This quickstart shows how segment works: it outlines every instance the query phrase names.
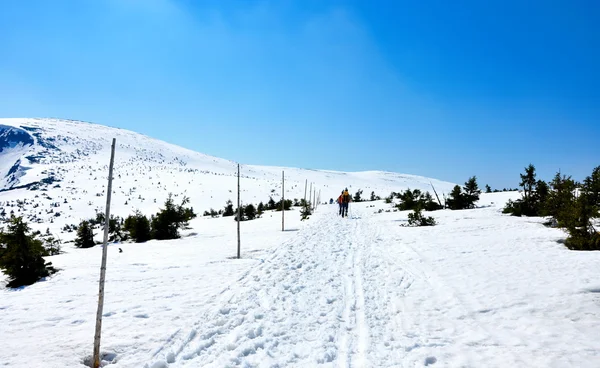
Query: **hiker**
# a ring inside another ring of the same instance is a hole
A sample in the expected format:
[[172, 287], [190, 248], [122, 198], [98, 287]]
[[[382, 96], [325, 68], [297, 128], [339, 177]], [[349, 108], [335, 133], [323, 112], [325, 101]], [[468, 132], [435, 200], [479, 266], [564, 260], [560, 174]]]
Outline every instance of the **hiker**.
[[342, 215], [343, 205], [343, 197], [344, 191], [342, 191], [340, 195], [336, 201], [338, 203], [339, 207], [339, 215]]
[[342, 217], [347, 217], [348, 215], [348, 210], [349, 202], [351, 201], [351, 197], [349, 193], [347, 188], [345, 188], [345, 189], [342, 193], [342, 209], [341, 213]]

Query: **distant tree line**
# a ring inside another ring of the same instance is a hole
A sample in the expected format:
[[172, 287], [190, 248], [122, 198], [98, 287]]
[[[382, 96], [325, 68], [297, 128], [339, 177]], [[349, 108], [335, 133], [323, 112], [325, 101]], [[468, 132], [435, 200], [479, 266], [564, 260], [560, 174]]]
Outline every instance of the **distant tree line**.
[[[184, 197], [180, 204], [176, 204], [170, 192], [163, 208], [149, 218], [138, 211], [124, 219], [117, 216], [111, 216], [109, 223], [109, 241], [122, 241], [130, 239], [139, 243], [153, 239], [160, 240], [176, 239], [180, 237], [179, 230], [188, 227], [188, 222], [197, 216], [192, 208], [185, 207], [189, 202], [189, 197]], [[75, 246], [79, 248], [88, 248], [96, 246], [94, 230], [95, 226], [100, 226], [100, 230], [104, 230], [105, 221], [105, 217], [103, 213], [97, 213], [96, 218], [82, 221], [77, 228], [77, 235], [75, 239]]]
[[[251, 204], [243, 205], [241, 207], [241, 221], [247, 221], [259, 218], [267, 211], [282, 211], [282, 200], [276, 201], [270, 196], [266, 204], [261, 201], [258, 205]], [[225, 217], [232, 217], [236, 222], [238, 219], [238, 207], [235, 208], [231, 200], [227, 200], [224, 208], [217, 211], [212, 208], [209, 210], [204, 212], [203, 215], [215, 218], [220, 216]], [[292, 199], [286, 199], [283, 204], [285, 211], [289, 211], [293, 207], [301, 207], [304, 200]]]

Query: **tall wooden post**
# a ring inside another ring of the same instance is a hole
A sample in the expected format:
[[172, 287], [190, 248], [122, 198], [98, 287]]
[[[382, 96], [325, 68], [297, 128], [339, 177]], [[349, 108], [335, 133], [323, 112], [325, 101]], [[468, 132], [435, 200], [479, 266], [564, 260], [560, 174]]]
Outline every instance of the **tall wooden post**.
[[285, 180], [284, 171], [282, 171], [282, 231], [284, 231], [284, 222], [285, 204]]
[[437, 193], [434, 186], [433, 185], [431, 181], [430, 180], [430, 185], [431, 185], [435, 195], [437, 199], [440, 206], [442, 206], [441, 202]]
[[313, 209], [312, 208], [312, 195], [313, 191], [312, 186], [313, 183], [311, 182], [310, 186], [309, 197], [309, 208]]
[[238, 163], [238, 199], [237, 203], [238, 207], [237, 230], [237, 258], [240, 259], [241, 257], [241, 251], [240, 230], [241, 216], [240, 195], [240, 166]]
[[307, 188], [307, 178], [305, 181], [305, 189], [304, 202], [305, 207], [307, 204], [306, 200]]
[[105, 223], [103, 245], [101, 267], [99, 285], [99, 294], [94, 341], [93, 362], [93, 368], [100, 368], [100, 350], [101, 332], [104, 296], [104, 288], [106, 271], [108, 240], [110, 213], [110, 208], [112, 189], [113, 170], [115, 149], [116, 140], [114, 137], [112, 141], [109, 169], [106, 207], [105, 216]]

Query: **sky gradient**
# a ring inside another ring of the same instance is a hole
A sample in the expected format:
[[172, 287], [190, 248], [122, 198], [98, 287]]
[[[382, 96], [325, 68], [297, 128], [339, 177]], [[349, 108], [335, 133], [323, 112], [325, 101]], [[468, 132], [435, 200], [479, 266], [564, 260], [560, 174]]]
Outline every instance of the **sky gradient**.
[[347, 171], [380, 170], [417, 174], [460, 183], [476, 174], [481, 187], [489, 183], [493, 188], [516, 187], [524, 167], [535, 163], [541, 179], [550, 179], [558, 169], [581, 180], [600, 162], [600, 1], [324, 1], [58, 0], [4, 1], [0, 6], [0, 117], [54, 117], [87, 121], [128, 129], [211, 155], [246, 163]]

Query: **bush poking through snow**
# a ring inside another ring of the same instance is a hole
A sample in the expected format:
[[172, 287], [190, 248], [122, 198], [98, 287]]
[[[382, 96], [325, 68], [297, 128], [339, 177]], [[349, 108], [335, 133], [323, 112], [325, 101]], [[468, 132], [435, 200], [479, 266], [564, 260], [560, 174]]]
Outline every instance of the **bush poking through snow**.
[[475, 175], [466, 182], [463, 188], [457, 185], [453, 189], [448, 198], [446, 202], [447, 207], [453, 210], [470, 209], [475, 208], [475, 204], [479, 199], [481, 191], [478, 187]]
[[38, 239], [33, 235], [29, 235], [30, 229], [21, 217], [13, 217], [9, 220], [7, 232], [0, 230], [0, 268], [5, 272], [9, 279], [7, 286], [13, 288], [32, 284], [43, 278], [48, 276], [57, 271], [50, 262], [45, 262], [42, 255], [46, 254], [42, 241]]
[[309, 218], [309, 217], [312, 213], [310, 206], [310, 205], [307, 200], [302, 199], [301, 202], [302, 207], [300, 213], [302, 222], [304, 220], [310, 219]]
[[145, 242], [151, 239], [151, 232], [150, 223], [147, 217], [138, 210], [134, 215], [130, 215], [125, 219], [123, 229], [128, 232], [130, 237], [137, 243]]
[[594, 219], [600, 218], [600, 166], [595, 168], [592, 174], [585, 179], [583, 184], [577, 197], [569, 203], [559, 212], [557, 220], [559, 226], [564, 228], [569, 235], [564, 244], [570, 249], [575, 250], [600, 250], [600, 234], [594, 224]]
[[531, 164], [525, 168], [525, 174], [520, 174], [521, 180], [520, 186], [523, 188], [523, 197], [515, 201], [509, 200], [503, 210], [503, 213], [515, 216], [544, 216], [548, 215], [548, 209], [547, 205], [550, 189], [547, 183], [541, 180], [536, 180], [535, 166]]
[[189, 202], [189, 197], [184, 197], [180, 205], [175, 205], [171, 192], [169, 195], [164, 205], [164, 209], [161, 209], [156, 215], [151, 217], [151, 225], [153, 238], [158, 240], [177, 239], [180, 237], [179, 232], [179, 228], [186, 228], [190, 220], [197, 217], [192, 208], [185, 207]]
[[265, 211], [265, 207], [263, 203], [264, 202], [260, 202], [257, 207], [257, 217], [260, 218], [264, 212]]
[[436, 222], [434, 218], [432, 217], [424, 217], [422, 214], [421, 210], [419, 208], [415, 208], [413, 212], [408, 214], [408, 225], [417, 227], [424, 226], [435, 226]]
[[75, 246], [79, 248], [92, 248], [95, 244], [94, 239], [94, 235], [92, 226], [89, 221], [84, 220], [80, 224], [77, 230], [77, 235], [74, 242]]
[[224, 209], [224, 211], [222, 214], [223, 217], [229, 217], [234, 215], [234, 210], [233, 205], [231, 200], [228, 200]]
[[246, 206], [245, 207], [243, 211], [245, 216], [247, 220], [253, 220], [256, 218], [257, 212], [255, 207], [251, 204], [250, 204]]
[[360, 189], [355, 193], [353, 200], [355, 202], [361, 202], [362, 200], [362, 195], [363, 191], [364, 190]]
[[438, 210], [443, 208], [438, 203], [433, 200], [433, 198], [429, 192], [424, 193], [418, 189], [412, 190], [408, 189], [405, 191], [400, 193], [396, 193], [396, 197], [401, 201], [396, 207], [402, 211], [409, 210], [413, 210], [417, 208], [424, 209], [428, 211], [433, 211]]

